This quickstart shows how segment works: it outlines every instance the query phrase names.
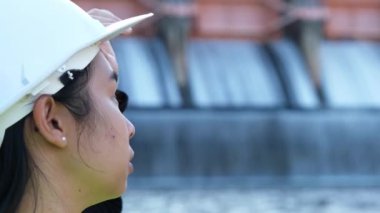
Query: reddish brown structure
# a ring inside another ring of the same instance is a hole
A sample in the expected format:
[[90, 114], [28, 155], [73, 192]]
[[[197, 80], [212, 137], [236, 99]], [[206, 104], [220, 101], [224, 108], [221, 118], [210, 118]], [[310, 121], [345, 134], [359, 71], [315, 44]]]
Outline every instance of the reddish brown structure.
[[[277, 12], [263, 5], [260, 0], [197, 0], [194, 4], [189, 6], [194, 7], [194, 13], [189, 15], [193, 18], [192, 36], [196, 38], [224, 38], [245, 39], [263, 41], [269, 40], [277, 37], [280, 35], [279, 31], [273, 29], [273, 27], [279, 20]], [[137, 0], [74, 0], [78, 5], [87, 10], [91, 8], [102, 8], [110, 10], [120, 17], [124, 18], [152, 11], [141, 1]], [[151, 26], [149, 32], [147, 33], [148, 28], [141, 30], [150, 23], [146, 23], [135, 30], [138, 34], [151, 34], [153, 29]], [[156, 19], [160, 18], [162, 14], [156, 14]], [[176, 10], [174, 4], [172, 9]], [[155, 21], [151, 20], [150, 25]]]
[[325, 24], [325, 33], [328, 38], [337, 39], [346, 38], [374, 40], [380, 40], [380, 0], [325, 0], [324, 2], [329, 11], [329, 14]]
[[278, 22], [279, 18], [277, 12], [261, 4], [261, 1], [249, 0], [198, 0], [197, 5], [197, 11], [194, 22], [194, 37], [225, 38], [230, 38], [249, 39], [262, 41], [275, 38], [275, 37], [279, 36], [279, 32], [273, 31], [272, 27]]

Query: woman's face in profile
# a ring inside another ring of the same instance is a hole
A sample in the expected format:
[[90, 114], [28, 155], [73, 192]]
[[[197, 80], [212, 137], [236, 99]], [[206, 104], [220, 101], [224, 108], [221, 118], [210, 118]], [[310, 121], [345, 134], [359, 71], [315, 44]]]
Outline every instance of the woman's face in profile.
[[[87, 126], [80, 134], [74, 135], [75, 139], [79, 143], [77, 147], [72, 147], [72, 153], [78, 156], [84, 162], [72, 164], [74, 171], [78, 171], [78, 178], [83, 179], [83, 181], [93, 187], [94, 193], [99, 192], [108, 198], [120, 196], [125, 190], [127, 176], [133, 172], [133, 168], [130, 162], [134, 154], [130, 144], [130, 140], [135, 133], [135, 129], [128, 119], [120, 112], [115, 93], [117, 89], [117, 66], [113, 65], [101, 51], [93, 61], [90, 69], [91, 77], [88, 83], [87, 88], [93, 104], [89, 119], [85, 121]], [[73, 131], [78, 132], [74, 128]]]

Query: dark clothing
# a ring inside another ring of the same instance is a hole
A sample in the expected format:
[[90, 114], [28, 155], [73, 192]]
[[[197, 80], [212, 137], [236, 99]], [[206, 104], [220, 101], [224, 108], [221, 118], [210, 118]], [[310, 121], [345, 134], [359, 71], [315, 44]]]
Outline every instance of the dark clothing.
[[109, 200], [92, 206], [84, 210], [83, 213], [120, 213], [122, 210], [122, 200], [121, 198], [117, 198], [115, 199]]

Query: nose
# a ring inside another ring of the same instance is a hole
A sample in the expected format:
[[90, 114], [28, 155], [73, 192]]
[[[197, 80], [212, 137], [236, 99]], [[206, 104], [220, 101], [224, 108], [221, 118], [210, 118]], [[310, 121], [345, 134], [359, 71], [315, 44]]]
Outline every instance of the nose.
[[129, 138], [132, 139], [134, 137], [135, 133], [135, 128], [133, 124], [127, 119], [126, 118], [127, 126], [127, 127], [129, 131]]

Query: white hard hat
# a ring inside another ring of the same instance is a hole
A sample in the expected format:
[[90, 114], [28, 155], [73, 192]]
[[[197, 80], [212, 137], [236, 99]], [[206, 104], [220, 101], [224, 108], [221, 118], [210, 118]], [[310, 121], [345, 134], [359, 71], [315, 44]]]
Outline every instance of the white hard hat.
[[105, 27], [98, 21], [92, 18], [84, 11], [69, 0], [0, 0], [0, 27], [0, 128], [0, 147], [6, 129], [31, 112], [33, 107], [33, 101], [42, 94], [53, 94], [59, 91], [64, 85], [59, 81], [59, 77], [68, 70], [85, 68], [93, 59], [99, 51], [99, 44], [116, 36], [137, 23], [153, 15], [147, 14], [130, 18]]

